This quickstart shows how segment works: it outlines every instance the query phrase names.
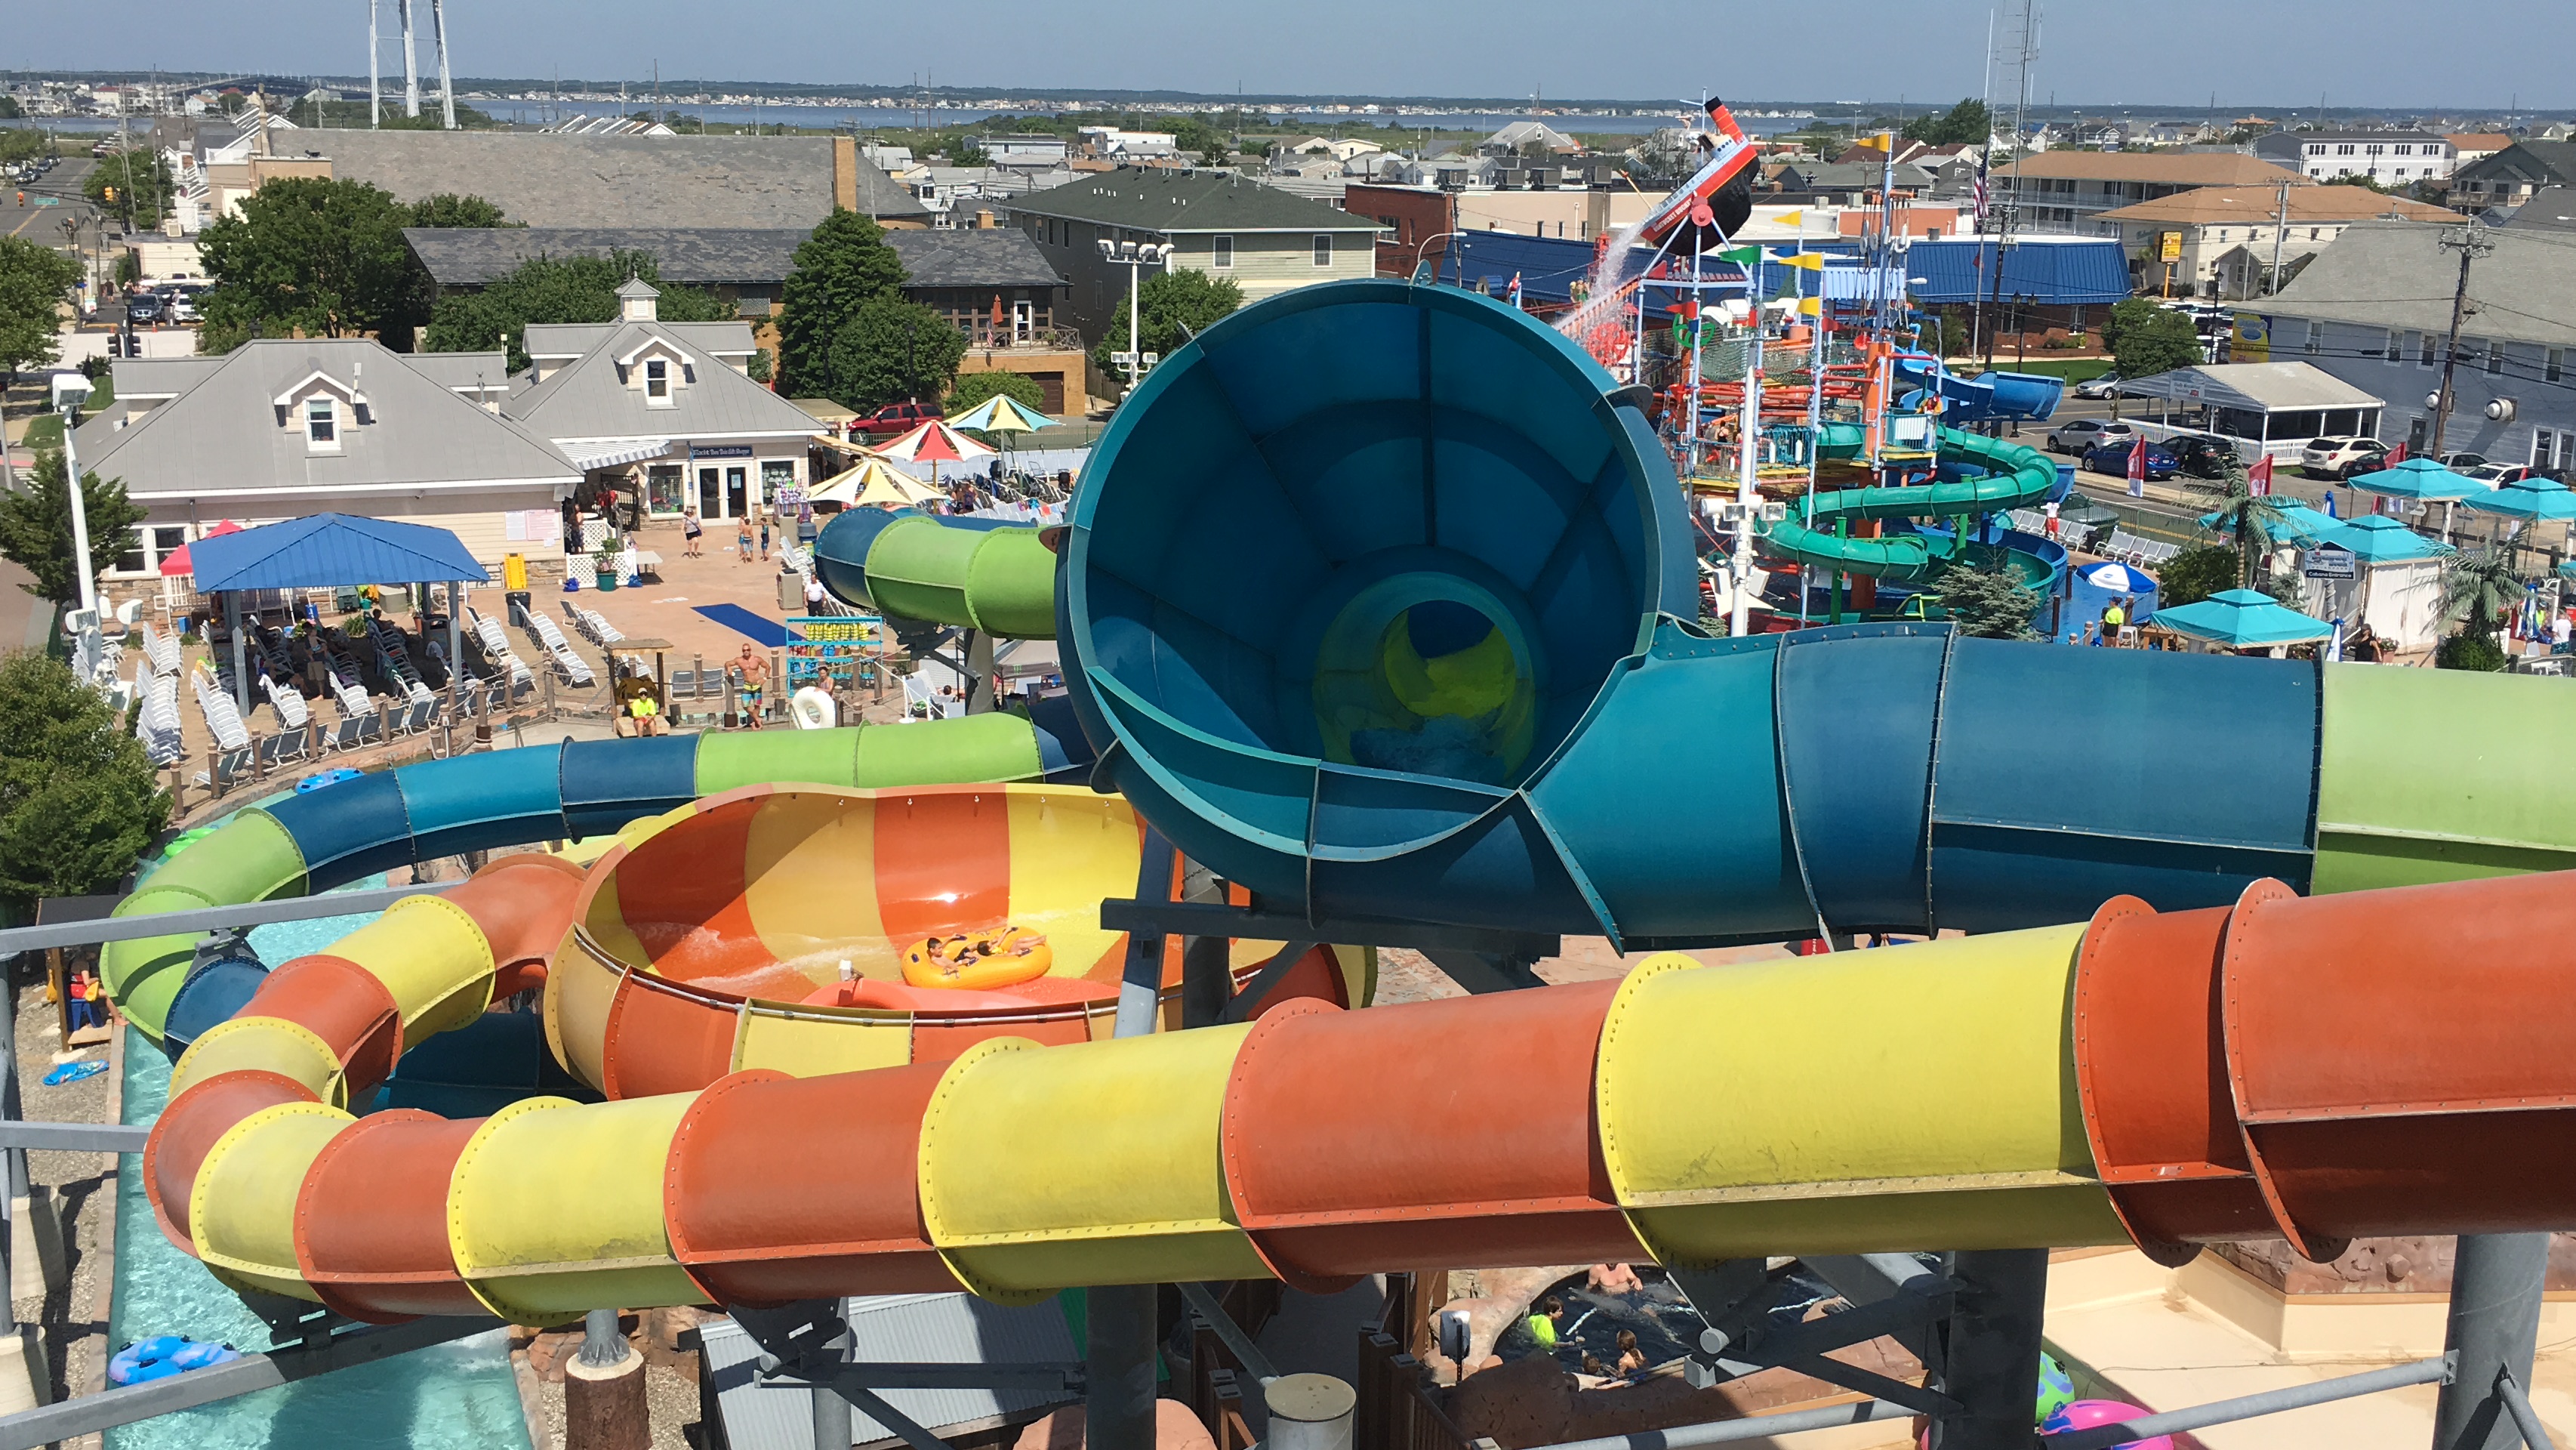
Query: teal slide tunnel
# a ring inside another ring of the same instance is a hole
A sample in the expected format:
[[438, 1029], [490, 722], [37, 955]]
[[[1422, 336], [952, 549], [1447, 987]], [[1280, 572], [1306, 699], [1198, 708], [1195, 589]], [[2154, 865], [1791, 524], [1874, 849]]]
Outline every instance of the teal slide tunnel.
[[[1194, 859], [1309, 919], [1389, 918], [1608, 936], [1624, 949], [1776, 940], [1830, 930], [1989, 930], [2079, 920], [2117, 893], [2169, 910], [2228, 903], [2258, 877], [2310, 884], [2330, 678], [2314, 663], [2071, 648], [1959, 637], [1946, 625], [1877, 624], [1727, 641], [1698, 630], [1683, 497], [1652, 431], [1610, 377], [1570, 342], [1507, 306], [1454, 289], [1360, 280], [1303, 288], [1228, 317], [1167, 358], [1122, 407], [1085, 470], [1057, 583], [1059, 650], [1098, 772]], [[2373, 828], [2394, 852], [2431, 829], [2400, 815]]]

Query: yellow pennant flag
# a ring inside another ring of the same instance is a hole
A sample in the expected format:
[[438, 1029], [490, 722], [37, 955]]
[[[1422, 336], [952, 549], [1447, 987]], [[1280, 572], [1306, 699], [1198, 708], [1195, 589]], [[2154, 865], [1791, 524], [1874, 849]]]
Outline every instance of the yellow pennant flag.
[[1803, 209], [1795, 209], [1783, 213], [1773, 218], [1775, 224], [1794, 227], [1803, 227], [1804, 217]]
[[1826, 264], [1825, 253], [1794, 253], [1785, 255], [1776, 255], [1771, 260], [1778, 265], [1808, 270], [1822, 271]]
[[1808, 297], [1800, 300], [1796, 309], [1799, 314], [1814, 317], [1821, 317], [1822, 299], [1818, 297]]

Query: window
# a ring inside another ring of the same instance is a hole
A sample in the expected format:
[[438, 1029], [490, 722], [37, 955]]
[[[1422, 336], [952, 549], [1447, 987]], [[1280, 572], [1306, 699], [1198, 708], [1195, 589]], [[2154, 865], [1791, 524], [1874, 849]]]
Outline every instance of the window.
[[336, 411], [332, 399], [326, 396], [318, 396], [306, 400], [306, 428], [309, 446], [318, 449], [336, 448]]
[[2321, 239], [2321, 228], [2315, 227], [2311, 227], [2308, 231], [2308, 239], [2313, 241]]
[[124, 574], [142, 574], [148, 572], [143, 546], [143, 538], [140, 532], [129, 530], [126, 536], [126, 547], [118, 554], [112, 567], [112, 572]]
[[2502, 372], [2505, 359], [2505, 345], [2500, 341], [2490, 342], [2485, 355], [2485, 371], [2491, 375], [2497, 375]]
[[668, 405], [671, 401], [671, 390], [667, 360], [656, 358], [645, 361], [645, 389], [649, 404]]
[[2402, 156], [2413, 154], [2413, 146], [2407, 142], [2394, 145], [2392, 154]]
[[1234, 264], [1234, 239], [1230, 236], [1219, 235], [1212, 239], [1212, 268], [1219, 270], [1231, 269]]
[[2351, 144], [2341, 144], [2337, 146], [2335, 154], [2339, 156], [2350, 156], [2355, 154], [2355, 147]]
[[2535, 429], [2530, 460], [2531, 466], [2538, 468], [2551, 467], [2554, 461], [2554, 434], [2552, 429]]
[[2545, 382], [2558, 383], [2564, 381], [2565, 367], [2565, 348], [2552, 348], [2547, 350], [2545, 355], [2544, 372]]
[[2370, 144], [2365, 147], [2365, 154], [2373, 156], [2377, 156], [2383, 154], [2383, 147], [2379, 144]]
[[2418, 367], [2429, 369], [2435, 364], [2436, 348], [2434, 337], [2431, 333], [2417, 334], [2416, 347], [2416, 358]]
[[1332, 237], [1328, 234], [1318, 234], [1313, 237], [1312, 253], [1314, 267], [1328, 267], [1332, 265]]
[[2401, 335], [2397, 330], [2392, 329], [2387, 331], [2384, 342], [2384, 357], [2388, 362], [2395, 363], [2401, 361]]
[[2320, 353], [2324, 328], [2323, 322], [2311, 321], [2306, 326], [2303, 353], [2314, 355]]

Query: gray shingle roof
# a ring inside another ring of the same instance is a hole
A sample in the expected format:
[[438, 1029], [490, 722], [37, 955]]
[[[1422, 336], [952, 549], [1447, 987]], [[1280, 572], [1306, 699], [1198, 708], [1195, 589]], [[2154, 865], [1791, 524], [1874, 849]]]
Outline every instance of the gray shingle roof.
[[[119, 414], [103, 414], [84, 424], [76, 439], [83, 468], [123, 479], [132, 494], [189, 496], [521, 481], [572, 482], [579, 476], [555, 450], [509, 421], [485, 411], [370, 338], [252, 341], [223, 356], [179, 396], [119, 429]], [[369, 422], [342, 429], [337, 453], [311, 453], [301, 430], [282, 425], [274, 399], [318, 371], [367, 398]]]
[[[528, 324], [522, 344], [531, 357], [568, 358], [588, 354], [627, 323], [620, 322]], [[719, 356], [746, 356], [756, 349], [750, 324], [738, 321], [670, 322], [653, 324], [691, 349]]]
[[1379, 223], [1266, 185], [1238, 173], [1148, 168], [1122, 168], [1109, 172], [1080, 175], [1065, 185], [1008, 200], [1013, 213], [1063, 218], [1152, 232], [1309, 231], [1378, 231]]
[[493, 392], [507, 392], [511, 385], [505, 353], [489, 352], [417, 353], [405, 355], [404, 362], [418, 372], [449, 389], [478, 389]]
[[[504, 405], [508, 415], [547, 439], [677, 437], [747, 434], [810, 435], [820, 426], [801, 409], [723, 363], [690, 336], [692, 328], [729, 327], [748, 332], [741, 324], [695, 324], [622, 323], [595, 328], [602, 335], [580, 358]], [[648, 407], [642, 390], [628, 386], [617, 361], [654, 338], [666, 340], [694, 359], [668, 407]]]
[[[497, 204], [510, 219], [534, 226], [616, 227], [641, 215], [673, 227], [813, 227], [833, 210], [833, 137], [692, 136], [659, 138], [486, 131], [348, 131], [295, 132], [292, 143], [330, 157], [335, 177], [370, 182], [409, 202], [438, 192], [480, 196]], [[927, 212], [916, 199], [862, 157], [856, 159], [860, 209], [878, 217], [923, 217]]]
[[651, 254], [663, 281], [695, 285], [730, 284], [776, 284], [793, 270], [793, 251], [811, 236], [811, 228], [531, 227], [527, 228], [406, 228], [405, 240], [441, 288], [481, 287], [535, 256], [602, 257], [621, 250]]
[[174, 397], [222, 366], [222, 357], [186, 357], [161, 359], [118, 359], [112, 363], [112, 376], [117, 398]]
[[2576, 184], [2576, 142], [2524, 140], [2502, 150], [2459, 166], [2454, 177], [2463, 180], [2486, 180], [2509, 177], [2560, 185]]
[[[2373, 220], [2353, 224], [2261, 310], [2291, 318], [2317, 318], [2405, 330], [2437, 332], [2448, 328], [2458, 264], [2456, 254], [2440, 248], [2440, 238], [2456, 229], [2433, 224]], [[2468, 285], [2468, 300], [2476, 312], [2469, 329], [2474, 335], [2555, 346], [2576, 343], [2576, 246], [2547, 231], [2508, 227], [2487, 232], [2495, 250], [2475, 262]]]
[[970, 230], [892, 230], [884, 238], [905, 265], [908, 287], [1050, 287], [1064, 284], [1037, 245], [1023, 230], [1004, 228]]

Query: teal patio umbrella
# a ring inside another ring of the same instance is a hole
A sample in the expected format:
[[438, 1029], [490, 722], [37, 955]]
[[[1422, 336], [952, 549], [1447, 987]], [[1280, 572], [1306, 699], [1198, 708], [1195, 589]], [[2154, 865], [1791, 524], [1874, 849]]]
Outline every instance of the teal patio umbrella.
[[2476, 511], [2529, 521], [2563, 521], [2576, 519], [2576, 492], [2556, 480], [2534, 476], [2496, 486], [2484, 493], [2467, 496], [2463, 501], [2466, 507]]
[[[2275, 538], [2302, 543], [2307, 543], [2345, 522], [2302, 502], [2284, 500], [2270, 528]], [[2222, 510], [2200, 516], [2198, 523], [2203, 529], [2222, 534], [2232, 533], [2235, 521], [2232, 514]]]
[[2381, 515], [2369, 515], [2342, 523], [2339, 528], [2319, 534], [2313, 542], [2338, 546], [2351, 551], [2361, 562], [2369, 564], [2392, 563], [2449, 555], [2457, 552], [2453, 546], [2422, 536], [2397, 519]]
[[2333, 627], [2250, 589], [2227, 590], [2196, 603], [2158, 609], [2151, 620], [2155, 627], [2231, 649], [2260, 648], [2326, 640]]
[[2450, 532], [2452, 503], [2492, 491], [2490, 485], [2458, 473], [2429, 458], [2408, 458], [2390, 467], [2351, 478], [2348, 485], [2360, 491], [2423, 502], [2440, 501], [2445, 503], [2443, 532], [2446, 543]]

